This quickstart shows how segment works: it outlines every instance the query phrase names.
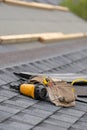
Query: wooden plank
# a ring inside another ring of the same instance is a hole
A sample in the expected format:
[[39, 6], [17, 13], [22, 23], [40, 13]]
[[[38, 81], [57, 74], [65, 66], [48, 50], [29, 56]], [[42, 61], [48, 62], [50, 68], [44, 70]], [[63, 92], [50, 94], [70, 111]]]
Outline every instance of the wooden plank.
[[4, 36], [0, 36], [0, 44], [5, 44], [12, 43], [10, 44], [14, 43], [17, 43], [30, 42], [38, 41], [40, 37], [44, 37], [49, 36], [47, 37], [55, 35], [58, 33], [37, 33], [35, 34], [29, 34], [15, 35], [10, 35]]
[[51, 35], [41, 36], [39, 39], [40, 42], [50, 42], [55, 41], [63, 37], [65, 35], [62, 33], [58, 33]]
[[60, 32], [56, 32], [52, 33], [43, 33], [29, 34], [15, 35], [0, 36], [0, 44], [16, 43], [31, 42], [38, 41], [46, 43], [49, 43], [57, 41], [66, 40], [70, 39], [83, 38], [87, 37], [87, 34], [86, 33], [82, 33], [68, 34], [64, 34]]
[[74, 39], [78, 38], [82, 38], [87, 37], [85, 34], [86, 33], [79, 33], [69, 34], [65, 34], [61, 33], [56, 35], [51, 36], [47, 37], [49, 36], [43, 36], [38, 39], [42, 42], [52, 42], [64, 40]]
[[20, 43], [27, 42], [34, 41], [38, 40], [38, 36], [36, 35], [29, 34], [25, 34], [23, 35], [10, 35], [4, 36], [0, 36], [0, 44], [14, 43]]
[[5, 3], [16, 5], [21, 6], [30, 7], [42, 9], [53, 10], [67, 11], [68, 11], [70, 10], [66, 7], [59, 6], [55, 6], [50, 4], [46, 4], [33, 2], [29, 2], [17, 0], [4, 0]]
[[54, 10], [67, 11], [69, 11], [69, 8], [61, 6], [54, 6]]

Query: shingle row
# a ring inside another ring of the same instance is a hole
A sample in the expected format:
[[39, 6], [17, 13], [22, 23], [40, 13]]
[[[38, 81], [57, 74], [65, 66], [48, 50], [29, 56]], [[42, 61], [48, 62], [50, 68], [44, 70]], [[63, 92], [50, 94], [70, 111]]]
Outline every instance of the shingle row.
[[86, 72], [87, 70], [87, 49], [84, 49], [86, 50], [82, 50], [77, 52], [72, 53], [64, 54], [61, 56], [57, 56], [45, 59], [39, 60], [36, 61], [23, 64], [11, 67], [8, 67], [4, 69], [0, 70], [0, 86], [7, 84], [11, 82], [19, 80], [19, 78], [12, 73], [15, 72], [19, 72], [23, 71], [28, 72], [47, 73], [51, 73], [49, 72], [54, 73], [73, 73]]
[[[13, 72], [18, 71], [16, 72], [24, 71], [42, 73], [59, 73], [76, 72], [74, 73], [84, 72], [84, 70], [87, 70], [86, 64], [87, 62], [87, 53], [86, 55], [87, 49], [76, 52], [64, 54], [61, 56], [57, 56], [39, 60], [11, 67], [10, 67], [0, 70], [0, 130], [5, 130], [7, 129], [12, 130], [16, 129], [17, 130], [21, 129], [26, 130], [32, 129], [33, 130], [67, 130], [67, 129], [71, 130], [75, 130], [75, 129], [79, 130], [83, 127], [85, 126], [84, 130], [86, 129], [86, 120], [87, 104], [78, 102], [76, 103], [76, 107], [70, 108], [65, 108], [57, 107], [52, 104], [49, 102], [34, 100], [28, 97], [21, 95], [17, 92], [13, 90], [10, 89], [9, 84], [9, 83], [14, 82], [19, 82], [20, 78], [14, 75]], [[81, 128], [80, 126], [81, 124]]]

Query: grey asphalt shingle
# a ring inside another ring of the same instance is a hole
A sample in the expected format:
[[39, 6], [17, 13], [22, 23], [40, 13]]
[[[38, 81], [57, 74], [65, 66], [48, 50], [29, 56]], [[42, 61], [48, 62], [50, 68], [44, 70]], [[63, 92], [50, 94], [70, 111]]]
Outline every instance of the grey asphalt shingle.
[[0, 103], [8, 99], [8, 97], [2, 96], [0, 94]]
[[15, 114], [19, 112], [20, 110], [16, 108], [12, 108], [10, 105], [10, 107], [5, 104], [1, 104], [3, 105], [0, 105], [0, 110], [3, 111], [10, 113], [11, 113]]
[[14, 105], [19, 107], [26, 108], [33, 105], [34, 104], [36, 103], [34, 102], [33, 102], [25, 100], [18, 98], [17, 100], [11, 99], [5, 101], [3, 102], [11, 105]]
[[10, 98], [17, 96], [17, 93], [14, 93], [14, 92], [3, 89], [1, 89], [0, 92], [0, 96], [4, 96]]
[[33, 116], [40, 117], [44, 119], [51, 115], [52, 113], [48, 111], [43, 110], [32, 106], [33, 107], [28, 108], [23, 111], [24, 113], [29, 114]]
[[74, 116], [79, 117], [83, 116], [85, 113], [85, 112], [72, 109], [67, 108], [69, 109], [66, 108], [64, 109], [59, 110], [60, 113], [62, 113]]
[[12, 116], [12, 114], [6, 112], [0, 111], [0, 123]]
[[43, 122], [53, 125], [55, 125], [61, 127], [63, 127], [68, 129], [71, 125], [72, 124], [68, 122], [64, 122], [63, 120], [63, 122], [59, 120], [55, 119], [51, 117], [48, 118], [48, 119]]
[[26, 123], [27, 123], [34, 126], [34, 125], [38, 125], [42, 120], [43, 122], [43, 118], [38, 117], [30, 115], [31, 114], [27, 114], [22, 112], [12, 117], [12, 119], [14, 119], [21, 122]]
[[71, 127], [73, 128], [80, 129], [78, 130], [84, 129], [82, 130], [87, 130], [87, 123], [85, 122], [80, 122], [80, 121], [76, 123]]
[[[4, 82], [4, 84], [8, 83], [8, 82], [12, 82], [17, 80], [17, 77], [14, 76], [14, 75], [11, 74], [9, 75], [9, 73], [3, 71], [0, 73], [0, 79], [5, 81], [2, 81], [1, 83]], [[3, 76], [2, 76], [3, 75]], [[8, 75], [9, 75], [9, 76]], [[2, 78], [3, 77], [3, 78]]]
[[6, 82], [1, 79], [0, 80], [0, 86], [4, 84], [6, 84]]
[[67, 128], [65, 128], [55, 125], [47, 123], [44, 123], [40, 124], [39, 128], [38, 126], [33, 129], [36, 130], [47, 130], [45, 129], [50, 130], [67, 130]]
[[60, 112], [56, 113], [53, 115], [51, 117], [58, 120], [71, 123], [73, 124], [74, 123], [78, 120], [78, 118], [71, 115], [66, 114], [68, 115], [62, 113], [58, 113]]
[[19, 130], [19, 129], [24, 130], [30, 130], [32, 127], [33, 126], [26, 123], [19, 122], [15, 120], [12, 119], [10, 120], [5, 121], [4, 125], [2, 122], [0, 125], [0, 129], [4, 130], [8, 130], [6, 129], [11, 130], [16, 130], [14, 129]]

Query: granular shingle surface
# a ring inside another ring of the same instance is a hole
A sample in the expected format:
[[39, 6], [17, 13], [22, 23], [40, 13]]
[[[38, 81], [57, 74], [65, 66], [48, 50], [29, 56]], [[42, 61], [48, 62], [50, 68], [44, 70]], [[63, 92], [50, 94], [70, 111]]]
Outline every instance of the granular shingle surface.
[[[27, 8], [16, 6], [11, 6], [8, 4], [6, 4], [0, 3], [0, 35], [7, 35], [18, 34], [35, 33], [53, 32], [73, 33], [80, 32], [87, 32], [87, 25], [86, 21], [83, 20], [73, 14], [69, 12], [55, 11], [44, 10], [32, 8]], [[8, 25], [10, 25], [10, 29], [9, 27]]]
[[[87, 103], [83, 103], [76, 100], [76, 106], [69, 108], [58, 107], [50, 103], [50, 102], [35, 100], [29, 97], [24, 96], [12, 89], [10, 89], [10, 83], [14, 82], [16, 83], [20, 82], [20, 78], [13, 74], [13, 72], [22, 72], [20, 71], [39, 73], [80, 73], [87, 74], [87, 38], [80, 39], [66, 41], [58, 42], [50, 44], [42, 44], [38, 42], [32, 43], [25, 43], [10, 45], [0, 45], [0, 130], [38, 130], [87, 130]], [[87, 32], [87, 22], [77, 17], [69, 12], [65, 13], [60, 11], [47, 11], [35, 9], [8, 5], [0, 3], [0, 35], [15, 34], [23, 33], [50, 32], [59, 31], [67, 33], [82, 32]], [[45, 2], [55, 3], [56, 1], [49, 0]], [[86, 96], [83, 100], [87, 101]], [[41, 2], [43, 0], [36, 0]]]
[[[8, 80], [8, 82], [6, 81], [4, 86], [4, 82], [2, 82], [0, 89], [0, 129], [5, 130], [6, 130], [6, 128], [14, 130], [16, 128], [17, 130], [20, 128], [26, 130], [32, 129], [33, 130], [43, 130], [47, 129], [56, 130], [75, 130], [75, 129], [79, 130], [83, 128], [84, 126], [84, 130], [86, 130], [86, 126], [87, 108], [87, 104], [85, 103], [77, 102], [75, 107], [69, 108], [67, 108], [57, 107], [50, 103], [45, 101], [42, 101], [34, 100], [28, 97], [21, 95], [15, 91], [11, 90], [9, 87], [9, 83], [14, 81]], [[72, 53], [70, 53], [64, 54], [60, 56], [50, 57], [52, 58], [47, 58], [40, 60], [31, 62], [24, 65], [23, 66], [22, 64], [17, 67], [15, 67], [15, 71], [19, 69], [19, 71], [22, 65], [22, 70], [23, 72], [25, 69], [29, 71], [29, 65], [32, 64], [32, 66], [36, 68], [36, 64], [41, 71], [42, 72], [50, 72], [55, 73], [55, 69], [56, 71], [56, 73], [61, 72], [71, 72], [72, 68], [76, 68], [77, 68], [78, 64], [79, 61], [83, 61], [83, 62], [80, 63], [83, 64], [83, 66], [75, 70], [73, 71], [78, 73], [81, 72], [82, 72], [87, 68], [85, 65], [84, 67], [84, 60], [87, 58], [86, 52], [87, 50], [82, 49], [82, 50], [74, 52], [73, 52], [71, 57], [68, 55]], [[8, 69], [4, 68], [1, 74], [2, 74], [2, 81], [4, 81], [4, 77], [3, 73], [7, 72]], [[64, 57], [66, 58], [65, 63], [64, 61], [62, 65], [62, 60], [61, 62], [60, 58]], [[9, 74], [12, 74], [13, 71], [9, 71], [8, 77], [9, 79]], [[11, 66], [12, 70], [14, 70], [14, 66]], [[41, 66], [39, 65], [43, 63], [43, 66]], [[61, 69], [64, 68], [65, 68], [65, 70]], [[80, 52], [80, 56], [79, 58], [79, 54]], [[30, 69], [31, 71], [29, 72], [32, 72], [32, 70]], [[44, 65], [47, 65], [47, 67], [45, 66]], [[73, 64], [76, 63], [78, 63], [77, 64]], [[73, 59], [74, 56], [74, 61]], [[37, 72], [39, 71], [34, 71]], [[19, 81], [18, 77], [17, 78]], [[50, 66], [51, 64], [51, 68]], [[48, 71], [47, 69], [48, 67]]]

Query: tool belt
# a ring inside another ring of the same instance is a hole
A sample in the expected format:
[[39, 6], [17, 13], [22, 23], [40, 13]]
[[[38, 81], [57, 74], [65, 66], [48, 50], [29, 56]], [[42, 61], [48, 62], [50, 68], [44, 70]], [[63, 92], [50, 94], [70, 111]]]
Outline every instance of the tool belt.
[[45, 78], [42, 76], [36, 76], [32, 78], [32, 80], [31, 78], [29, 82], [32, 83], [39, 83], [43, 84], [46, 88], [47, 89], [48, 97], [51, 102], [57, 106], [69, 107], [74, 106], [75, 106], [76, 95], [74, 87], [70, 84], [66, 82], [61, 80], [62, 81], [55, 80], [49, 77]]

